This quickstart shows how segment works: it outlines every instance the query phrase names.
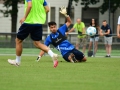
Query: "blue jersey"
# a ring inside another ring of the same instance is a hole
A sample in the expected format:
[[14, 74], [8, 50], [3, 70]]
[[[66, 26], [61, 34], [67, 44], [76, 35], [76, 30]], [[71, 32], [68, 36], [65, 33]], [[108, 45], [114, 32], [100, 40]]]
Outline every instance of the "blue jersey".
[[[57, 50], [61, 52], [62, 56], [63, 56], [67, 53], [74, 49], [75, 47], [67, 40], [62, 41], [57, 47], [56, 45], [56, 48]], [[57, 38], [59, 34], [58, 32], [54, 33], [55, 34], [51, 33], [46, 39], [44, 44], [47, 46], [48, 46], [53, 43], [52, 42], [50, 35], [53, 37], [51, 38]], [[65, 23], [63, 26], [62, 26], [58, 29], [60, 33], [64, 36], [65, 36], [65, 31], [66, 33], [67, 27]]]

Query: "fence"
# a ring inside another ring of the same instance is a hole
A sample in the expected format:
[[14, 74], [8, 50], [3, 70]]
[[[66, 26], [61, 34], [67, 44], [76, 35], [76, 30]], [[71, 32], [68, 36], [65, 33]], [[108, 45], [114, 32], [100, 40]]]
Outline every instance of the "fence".
[[[15, 46], [15, 41], [16, 33], [0, 33], [0, 48], [14, 48]], [[112, 44], [113, 49], [115, 49], [120, 50], [120, 38], [119, 40], [115, 34], [113, 37], [113, 46]], [[34, 46], [31, 39], [30, 38], [29, 36], [28, 38], [26, 38], [23, 42], [23, 47], [28, 48], [33, 48]], [[70, 33], [67, 38], [71, 43], [75, 45], [77, 37], [77, 33]], [[98, 41], [98, 46], [101, 50], [103, 48], [104, 50], [104, 41], [103, 37], [100, 36], [99, 43]], [[44, 42], [44, 41], [47, 36], [49, 34], [44, 32], [42, 37], [42, 41], [40, 42]], [[89, 42], [89, 36], [87, 39], [88, 42], [87, 43], [88, 46]], [[51, 46], [52, 48], [52, 45]]]

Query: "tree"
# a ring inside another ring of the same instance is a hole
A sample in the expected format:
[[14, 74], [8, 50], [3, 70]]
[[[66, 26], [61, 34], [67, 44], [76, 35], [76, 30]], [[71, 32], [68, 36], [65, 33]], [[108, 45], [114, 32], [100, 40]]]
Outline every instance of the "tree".
[[[103, 4], [100, 6], [100, 11], [103, 15], [107, 10], [110, 10], [111, 13], [114, 13], [117, 9], [118, 8], [120, 7], [120, 0], [104, 0]], [[91, 4], [95, 5], [93, 4], [96, 4], [100, 2], [100, 0], [82, 0], [81, 5], [84, 5], [86, 10], [88, 8], [89, 8], [90, 3]]]
[[[17, 25], [17, 19], [18, 7], [18, 3], [24, 1], [22, 0], [4, 0], [4, 4], [3, 2], [4, 6], [5, 8], [6, 6], [6, 10], [0, 10], [0, 12], [2, 12], [4, 16], [4, 17], [8, 17], [10, 14], [11, 18], [11, 32], [16, 33]], [[14, 40], [16, 36], [17, 35], [13, 34], [11, 36], [11, 44], [13, 44], [13, 42], [16, 40]], [[14, 45], [12, 45], [12, 46], [13, 46]]]
[[10, 14], [11, 18], [11, 32], [16, 32], [17, 24], [17, 19], [18, 7], [18, 3], [24, 1], [22, 0], [4, 0], [4, 4], [3, 2], [4, 6], [5, 8], [6, 6], [6, 10], [0, 10], [4, 15], [4, 17], [8, 17]]
[[[110, 13], [112, 13], [113, 22], [112, 26], [113, 24], [113, 34], [114, 32], [114, 14], [117, 9], [120, 8], [120, 0], [104, 0], [103, 4], [99, 7], [101, 14], [103, 14], [107, 11], [109, 11], [109, 25], [111, 21], [110, 19], [111, 15]], [[95, 4], [99, 3], [100, 0], [82, 0], [82, 3], [81, 4], [85, 6], [85, 9], [89, 8], [89, 5], [92, 4], [94, 5]]]

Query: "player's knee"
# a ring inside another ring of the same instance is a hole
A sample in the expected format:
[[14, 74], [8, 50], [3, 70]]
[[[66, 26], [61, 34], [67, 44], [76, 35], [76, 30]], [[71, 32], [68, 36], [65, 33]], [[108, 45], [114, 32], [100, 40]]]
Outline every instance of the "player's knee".
[[15, 40], [16, 44], [22, 43], [22, 40], [21, 40], [17, 38]]
[[86, 62], [87, 60], [87, 58], [85, 56], [82, 60], [82, 62]]
[[39, 48], [39, 42], [37, 41], [35, 41], [33, 42], [36, 48]]

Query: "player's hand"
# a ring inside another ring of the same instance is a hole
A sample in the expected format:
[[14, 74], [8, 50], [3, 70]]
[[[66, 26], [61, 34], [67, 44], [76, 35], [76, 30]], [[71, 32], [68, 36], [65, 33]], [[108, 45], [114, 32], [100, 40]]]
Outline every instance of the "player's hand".
[[66, 7], [64, 6], [62, 7], [61, 8], [60, 13], [64, 15], [67, 15]]
[[100, 33], [100, 36], [104, 36], [104, 34], [102, 33]]
[[25, 20], [24, 16], [20, 21], [20, 22], [22, 25]]
[[120, 40], [120, 35], [118, 35], [117, 36]]
[[65, 34], [67, 37], [69, 33], [67, 32]]

